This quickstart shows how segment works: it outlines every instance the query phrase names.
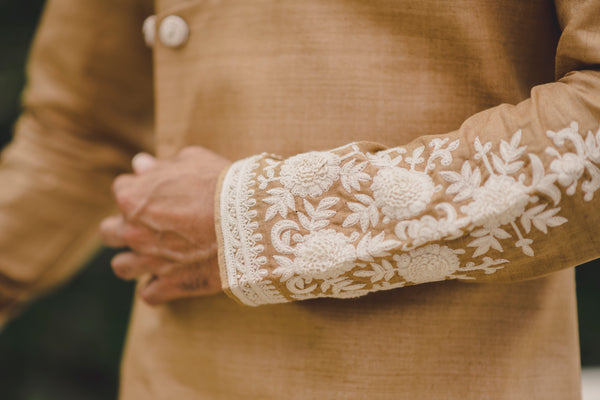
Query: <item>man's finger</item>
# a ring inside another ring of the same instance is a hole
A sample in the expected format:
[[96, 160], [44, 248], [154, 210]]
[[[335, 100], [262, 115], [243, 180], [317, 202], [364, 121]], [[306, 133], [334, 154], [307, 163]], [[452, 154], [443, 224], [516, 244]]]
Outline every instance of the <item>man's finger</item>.
[[139, 294], [146, 303], [150, 305], [155, 305], [178, 299], [218, 294], [221, 290], [220, 278], [218, 276], [218, 270], [212, 265], [216, 260], [210, 262], [182, 268], [173, 268], [172, 273], [160, 276], [152, 280], [140, 290]]
[[118, 195], [124, 192], [126, 189], [131, 187], [132, 183], [135, 179], [135, 175], [131, 174], [119, 174], [115, 179], [112, 186], [112, 190], [115, 195]]
[[142, 299], [149, 305], [155, 305], [162, 304], [181, 297], [181, 290], [171, 283], [172, 281], [163, 277], [157, 277], [150, 280], [145, 286], [140, 289], [139, 294]]
[[115, 274], [120, 278], [126, 280], [136, 279], [147, 274], [154, 274], [158, 275], [169, 272], [172, 268], [172, 265], [166, 260], [155, 257], [140, 255], [134, 252], [124, 252], [115, 256], [111, 261], [111, 265]]
[[115, 200], [120, 211], [126, 216], [135, 211], [138, 206], [139, 208], [139, 194], [135, 195], [136, 185], [139, 178], [138, 176], [131, 174], [122, 174], [117, 176], [113, 182], [112, 189]]
[[100, 224], [100, 232], [101, 238], [105, 245], [116, 248], [121, 247], [126, 247], [127, 245], [125, 238], [125, 223], [121, 215], [106, 217]]
[[140, 174], [145, 172], [151, 169], [156, 166], [157, 162], [156, 158], [151, 155], [147, 153], [142, 152], [135, 155], [132, 160], [132, 165], [133, 169], [136, 174]]

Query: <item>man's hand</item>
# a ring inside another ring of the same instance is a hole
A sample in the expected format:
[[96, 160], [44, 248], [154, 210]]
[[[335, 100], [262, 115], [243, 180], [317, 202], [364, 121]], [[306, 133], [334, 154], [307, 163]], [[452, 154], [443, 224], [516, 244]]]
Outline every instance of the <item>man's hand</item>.
[[118, 176], [112, 186], [121, 214], [107, 218], [101, 224], [100, 231], [105, 244], [112, 247], [129, 247], [130, 251], [120, 253], [112, 259], [112, 266], [116, 275], [124, 279], [136, 279], [146, 275], [150, 279], [141, 287], [140, 294], [148, 304], [157, 304], [180, 298], [217, 294], [221, 289], [217, 258], [217, 248], [214, 224], [214, 197], [219, 173], [231, 163], [227, 160], [201, 147], [184, 148], [173, 160], [159, 161], [146, 154], [137, 155], [133, 161], [134, 173]]

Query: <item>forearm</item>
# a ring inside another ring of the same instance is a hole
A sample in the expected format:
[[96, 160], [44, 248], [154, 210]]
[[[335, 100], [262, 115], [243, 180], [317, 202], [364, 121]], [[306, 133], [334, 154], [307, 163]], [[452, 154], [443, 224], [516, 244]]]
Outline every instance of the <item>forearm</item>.
[[568, 16], [557, 57], [559, 81], [533, 88], [530, 98], [517, 105], [502, 105], [471, 116], [458, 130], [442, 135], [422, 137], [397, 149], [370, 143], [357, 143], [329, 151], [302, 154], [285, 160], [276, 156], [262, 155], [236, 162], [225, 176], [219, 198], [219, 231], [221, 243], [221, 267], [226, 289], [244, 304], [255, 305], [319, 297], [354, 297], [378, 290], [449, 279], [479, 282], [502, 282], [533, 278], [598, 257], [598, 195], [593, 196], [600, 186], [599, 155], [600, 79], [596, 49], [600, 42], [593, 20], [598, 4], [587, 2]]

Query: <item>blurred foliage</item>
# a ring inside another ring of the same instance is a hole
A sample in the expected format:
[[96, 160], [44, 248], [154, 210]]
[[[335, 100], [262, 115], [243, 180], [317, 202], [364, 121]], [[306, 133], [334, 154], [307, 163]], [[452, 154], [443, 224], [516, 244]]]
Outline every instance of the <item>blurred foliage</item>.
[[[108, 266], [112, 253], [104, 250], [78, 276], [59, 291], [32, 305], [0, 334], [0, 376], [1, 398], [12, 400], [28, 400], [115, 399], [117, 390], [118, 368], [132, 296], [133, 286], [115, 279]], [[0, 0], [0, 147], [9, 140], [13, 123], [19, 112], [19, 96], [24, 83], [24, 65], [29, 45], [43, 4], [43, 0]], [[577, 277], [582, 361], [584, 365], [600, 365], [600, 262], [594, 262], [578, 268]]]

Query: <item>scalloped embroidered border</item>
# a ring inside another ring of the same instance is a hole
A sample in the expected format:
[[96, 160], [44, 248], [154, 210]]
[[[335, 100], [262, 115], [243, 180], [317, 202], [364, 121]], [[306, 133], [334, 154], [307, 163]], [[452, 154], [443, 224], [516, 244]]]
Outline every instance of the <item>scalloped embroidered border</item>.
[[254, 191], [251, 187], [255, 184], [254, 179], [256, 175], [253, 171], [258, 168], [262, 154], [235, 162], [230, 168], [225, 177], [220, 198], [220, 216], [227, 276], [229, 287], [233, 295], [246, 305], [257, 306], [261, 304], [287, 302], [269, 280], [265, 280], [265, 271], [260, 271], [260, 266], [267, 262], [266, 257], [260, 255], [265, 248], [261, 245], [257, 245], [257, 241], [262, 240], [262, 234], [254, 232], [258, 229], [258, 222], [253, 220], [257, 217], [256, 211], [249, 211], [256, 201], [252, 198]]

